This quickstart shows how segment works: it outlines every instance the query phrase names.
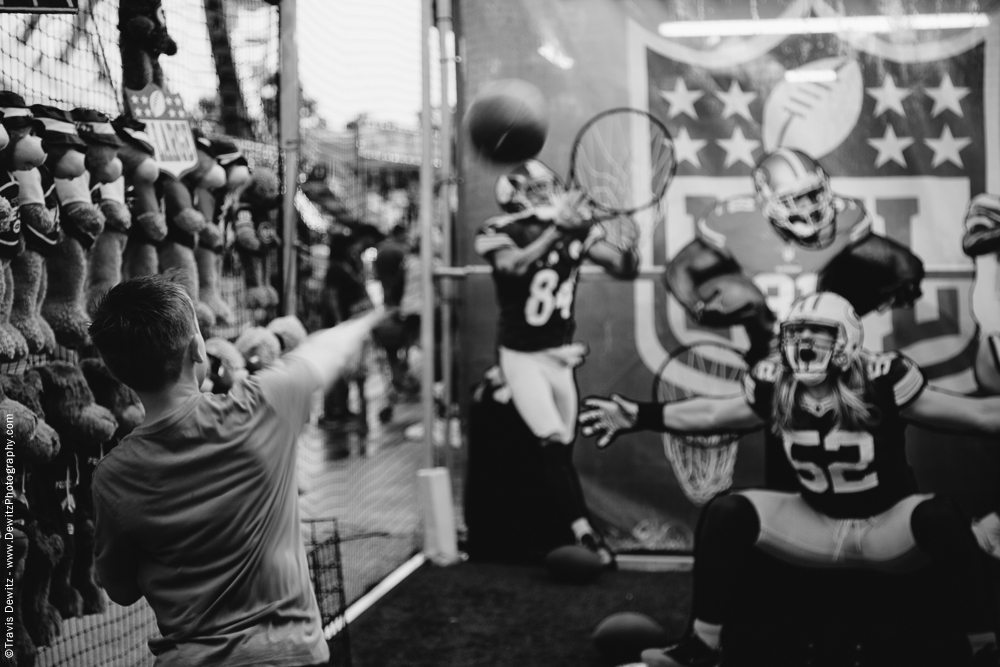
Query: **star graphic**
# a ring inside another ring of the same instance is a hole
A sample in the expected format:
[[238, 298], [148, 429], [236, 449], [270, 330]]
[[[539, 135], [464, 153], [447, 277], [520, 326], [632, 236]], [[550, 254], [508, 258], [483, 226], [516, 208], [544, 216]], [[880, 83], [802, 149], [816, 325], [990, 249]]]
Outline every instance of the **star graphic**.
[[891, 160], [902, 166], [907, 167], [903, 151], [915, 142], [911, 137], [897, 137], [891, 123], [886, 128], [885, 132], [882, 138], [875, 138], [867, 140], [878, 152], [875, 162], [876, 169]]
[[691, 138], [686, 127], [682, 127], [679, 132], [674, 141], [676, 152], [676, 157], [678, 164], [683, 161], [686, 160], [697, 168], [701, 168], [700, 158], [698, 157], [698, 153], [708, 142], [705, 140]]
[[733, 79], [730, 85], [728, 92], [716, 92], [716, 96], [720, 98], [724, 103], [724, 108], [722, 112], [723, 118], [727, 118], [734, 114], [738, 114], [748, 120], [753, 121], [749, 108], [749, 104], [759, 95], [755, 92], [751, 91], [743, 91], [737, 80]]
[[896, 111], [901, 116], [905, 116], [905, 112], [902, 106], [902, 100], [912, 92], [909, 88], [898, 88], [893, 78], [890, 74], [886, 74], [881, 86], [866, 88], [867, 92], [876, 100], [876, 107], [874, 111], [874, 116], [876, 117], [890, 110]]
[[131, 103], [136, 106], [139, 102], [139, 100], [138, 96], [134, 94], [130, 96]]
[[941, 136], [937, 139], [926, 138], [925, 141], [930, 146], [934, 153], [932, 163], [932, 167], [936, 167], [946, 161], [950, 161], [962, 169], [964, 166], [959, 152], [971, 143], [971, 139], [964, 137], [953, 137], [950, 127], [946, 124], [943, 129]]
[[690, 91], [682, 78], [678, 77], [673, 92], [661, 91], [660, 94], [670, 105], [669, 117], [672, 118], [682, 113], [686, 113], [693, 119], [698, 119], [697, 113], [694, 107], [694, 102], [701, 98], [705, 94], [700, 91]]
[[753, 154], [754, 150], [758, 148], [762, 142], [746, 138], [741, 127], [737, 125], [729, 139], [720, 139], [716, 142], [726, 150], [726, 158], [724, 164], [724, 168], [728, 168], [737, 162], [743, 162], [752, 168], [755, 164], [755, 160]]
[[932, 111], [932, 117], [935, 117], [947, 109], [951, 110], [960, 117], [964, 117], [960, 102], [963, 98], [969, 94], [970, 89], [966, 87], [954, 87], [949, 73], [945, 73], [940, 85], [935, 88], [926, 88], [925, 90], [928, 95], [934, 99], [934, 105]]
[[141, 98], [142, 104], [145, 105], [149, 103], [149, 97], [145, 95], [144, 94]]

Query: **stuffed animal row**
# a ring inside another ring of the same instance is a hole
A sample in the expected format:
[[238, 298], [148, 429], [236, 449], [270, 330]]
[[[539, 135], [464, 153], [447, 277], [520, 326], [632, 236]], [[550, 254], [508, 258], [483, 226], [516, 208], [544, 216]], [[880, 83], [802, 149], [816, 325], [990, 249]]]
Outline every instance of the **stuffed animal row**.
[[103, 612], [107, 603], [94, 574], [93, 518], [89, 484], [97, 461], [145, 418], [143, 408], [136, 394], [113, 378], [100, 360], [87, 358], [79, 366], [60, 360], [31, 368], [21, 374], [0, 374], [0, 408], [12, 417], [17, 467], [15, 478], [14, 584], [15, 590], [13, 617], [15, 639], [14, 658], [6, 663], [26, 667], [33, 665], [38, 646], [49, 646], [60, 633], [63, 619]]
[[158, 167], [155, 151], [142, 123], [124, 116], [112, 120], [94, 109], [78, 108], [67, 111], [50, 105], [29, 105], [18, 93], [0, 90], [0, 356], [0, 363], [54, 352], [58, 346], [82, 351], [90, 345], [87, 324], [102, 295], [124, 278], [169, 272], [185, 287], [194, 302], [202, 330], [234, 324], [233, 307], [221, 296], [220, 277], [227, 230], [243, 269], [249, 308], [274, 308], [279, 296], [270, 284], [272, 252], [280, 243], [273, 215], [279, 199], [278, 179], [268, 169], [251, 170], [238, 148], [229, 141], [209, 139], [196, 133], [197, 166], [180, 178]]

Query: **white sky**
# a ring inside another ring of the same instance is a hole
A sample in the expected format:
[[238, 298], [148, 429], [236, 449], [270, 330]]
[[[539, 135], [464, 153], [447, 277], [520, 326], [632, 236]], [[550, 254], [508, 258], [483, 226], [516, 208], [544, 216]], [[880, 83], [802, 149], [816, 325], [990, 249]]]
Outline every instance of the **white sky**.
[[[320, 114], [327, 120], [329, 129], [338, 130], [362, 112], [368, 112], [374, 120], [394, 122], [402, 126], [417, 128], [417, 114], [421, 107], [421, 0], [298, 0], [298, 35], [300, 76], [306, 95], [317, 101]], [[432, 31], [432, 100], [438, 100], [439, 81], [436, 31]]]
[[[318, 102], [318, 109], [330, 129], [339, 130], [361, 113], [368, 112], [373, 120], [388, 121], [416, 130], [421, 102], [421, 0], [297, 0], [300, 79], [306, 94]], [[35, 59], [41, 57], [44, 76], [32, 78], [28, 92], [34, 102], [59, 98], [61, 103], [95, 105], [116, 115], [117, 97], [109, 85], [97, 81], [93, 46], [85, 43], [75, 51], [69, 65], [58, 62], [59, 50], [52, 47], [68, 37], [73, 17], [46, 15], [31, 44], [22, 46], [12, 37], [23, 29], [25, 15], [0, 15], [0, 33], [10, 42], [0, 49], [0, 60], [5, 66], [0, 78], [13, 78], [13, 85], [25, 67], [36, 68]], [[164, 3], [168, 28], [180, 47], [177, 56], [160, 58], [170, 90], [180, 93], [189, 109], [194, 109], [201, 98], [215, 96], [217, 84], [201, 0], [169, 0]], [[268, 6], [238, 5], [239, 10], [233, 14], [232, 37], [240, 77], [249, 82], [276, 68], [277, 25], [272, 20], [274, 10]], [[117, 12], [113, 2], [100, 2], [96, 7], [97, 24], [112, 72], [120, 71], [117, 43]], [[431, 30], [431, 74], [433, 106], [439, 106], [438, 32]], [[259, 101], [247, 94], [248, 111], [259, 116]], [[450, 99], [454, 105], [454, 79], [452, 74]], [[48, 93], [53, 85], [59, 93]], [[57, 82], [74, 82], [72, 87]]]

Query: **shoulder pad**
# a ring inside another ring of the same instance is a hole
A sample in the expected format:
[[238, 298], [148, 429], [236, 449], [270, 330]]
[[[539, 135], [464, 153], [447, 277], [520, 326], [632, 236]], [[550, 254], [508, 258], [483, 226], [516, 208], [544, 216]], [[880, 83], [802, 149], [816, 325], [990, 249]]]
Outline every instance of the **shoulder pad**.
[[779, 361], [774, 358], [768, 358], [760, 361], [752, 368], [751, 375], [757, 380], [768, 382], [776, 382], [779, 371]]
[[921, 393], [926, 384], [926, 380], [919, 366], [912, 360], [897, 350], [879, 354], [872, 354], [865, 365], [869, 381], [877, 385], [885, 387], [893, 392], [895, 404], [900, 407], [906, 406]]

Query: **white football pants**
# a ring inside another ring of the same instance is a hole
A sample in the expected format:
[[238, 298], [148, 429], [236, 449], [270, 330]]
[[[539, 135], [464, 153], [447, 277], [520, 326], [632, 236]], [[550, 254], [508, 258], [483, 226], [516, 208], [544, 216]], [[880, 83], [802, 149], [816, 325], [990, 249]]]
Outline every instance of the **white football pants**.
[[533, 352], [522, 352], [499, 347], [499, 366], [511, 393], [513, 402], [520, 415], [532, 432], [540, 439], [554, 439], [565, 444], [572, 443], [575, 437], [578, 406], [578, 393], [573, 369], [582, 361], [582, 347], [576, 344]]
[[916, 545], [910, 524], [913, 508], [933, 495], [910, 495], [880, 514], [860, 519], [836, 519], [816, 511], [799, 494], [759, 490], [748, 490], [738, 492], [753, 503], [760, 519], [761, 529], [757, 544], [760, 549], [784, 561], [805, 566], [856, 567], [894, 571], [906, 571], [920, 566], [928, 561]]

